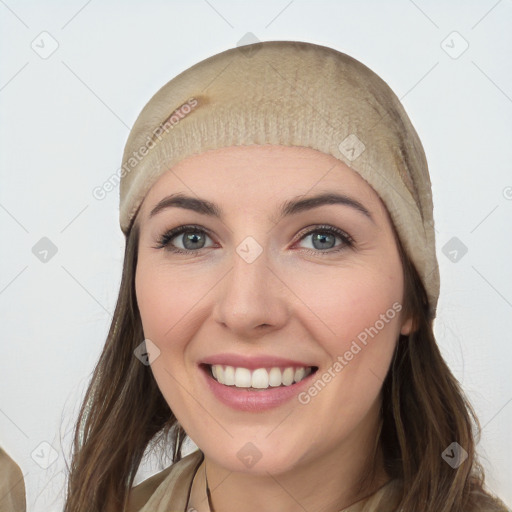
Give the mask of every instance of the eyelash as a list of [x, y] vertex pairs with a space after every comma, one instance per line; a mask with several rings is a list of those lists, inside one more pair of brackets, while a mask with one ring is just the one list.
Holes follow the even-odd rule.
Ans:
[[[207, 230], [195, 225], [182, 225], [166, 232], [160, 236], [157, 242], [158, 245], [153, 247], [156, 249], [166, 248], [168, 251], [179, 254], [192, 255], [196, 256], [200, 254], [201, 249], [193, 250], [187, 250], [171, 246], [170, 241], [178, 235], [188, 232], [196, 232], [210, 236]], [[320, 225], [302, 234], [298, 241], [300, 241], [312, 234], [317, 232], [326, 233], [338, 236], [343, 242], [342, 247], [337, 249], [331, 249], [326, 251], [311, 249], [304, 249], [307, 253], [322, 256], [340, 252], [353, 247], [355, 242], [352, 237], [343, 231], [333, 226], [327, 225]]]

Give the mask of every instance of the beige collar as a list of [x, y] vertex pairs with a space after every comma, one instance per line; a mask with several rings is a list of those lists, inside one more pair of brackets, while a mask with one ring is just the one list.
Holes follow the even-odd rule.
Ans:
[[[192, 480], [203, 460], [204, 456], [200, 450], [189, 454], [159, 474], [149, 479], [133, 489], [132, 494], [133, 507], [128, 509], [131, 512], [164, 512], [175, 511], [186, 512]], [[141, 508], [134, 503], [145, 503]], [[152, 479], [155, 485], [150, 485]]]

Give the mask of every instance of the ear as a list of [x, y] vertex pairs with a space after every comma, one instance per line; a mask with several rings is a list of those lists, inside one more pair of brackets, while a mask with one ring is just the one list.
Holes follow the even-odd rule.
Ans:
[[408, 335], [411, 333], [412, 329], [413, 320], [411, 315], [402, 325], [402, 327], [400, 333], [400, 334], [404, 335]]

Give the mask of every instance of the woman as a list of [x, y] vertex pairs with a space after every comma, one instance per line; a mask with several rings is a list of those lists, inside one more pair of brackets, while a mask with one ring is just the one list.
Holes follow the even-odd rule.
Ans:
[[[127, 240], [119, 298], [107, 342], [95, 371], [78, 420], [66, 508], [67, 512], [100, 510], [156, 512], [174, 510], [231, 512], [235, 510], [382, 511], [454, 511], [507, 510], [502, 503], [483, 490], [483, 473], [475, 457], [474, 414], [437, 348], [432, 329], [440, 287], [435, 248], [430, 180], [422, 145], [400, 102], [386, 84], [363, 64], [330, 48], [298, 42], [266, 42], [230, 50], [200, 62], [166, 84], [143, 109], [129, 136], [120, 173], [120, 223]], [[172, 453], [175, 464], [132, 489], [133, 480], [145, 451], [153, 448]], [[187, 434], [200, 449], [181, 459], [181, 446]]]

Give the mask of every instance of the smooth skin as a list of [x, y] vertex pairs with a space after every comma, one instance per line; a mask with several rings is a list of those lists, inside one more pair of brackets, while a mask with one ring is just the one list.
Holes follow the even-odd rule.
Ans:
[[[307, 405], [293, 399], [274, 409], [256, 412], [237, 411], [218, 401], [207, 386], [197, 363], [208, 356], [226, 352], [250, 356], [269, 355], [290, 358], [319, 366], [318, 377], [331, 368], [337, 357], [345, 353], [359, 334], [376, 323], [395, 303], [403, 304], [402, 267], [388, 212], [373, 188], [354, 171], [335, 158], [310, 148], [264, 145], [221, 148], [187, 158], [159, 177], [144, 199], [136, 221], [141, 227], [136, 280], [136, 293], [145, 336], [161, 350], [151, 367], [161, 392], [188, 435], [205, 454], [205, 466], [216, 512], [260, 512], [264, 510], [323, 512], [339, 511], [366, 496], [356, 492], [356, 484], [369, 463], [377, 475], [371, 493], [390, 480], [383, 468], [380, 449], [376, 460], [369, 460], [377, 436], [381, 389], [399, 334], [409, 334], [412, 320], [397, 313]], [[336, 204], [325, 205], [278, 219], [279, 208], [284, 201], [311, 197], [323, 192], [337, 192], [358, 201], [370, 213], [371, 219], [353, 206]], [[178, 207], [167, 207], [150, 217], [151, 210], [166, 196], [179, 193], [213, 202], [224, 212], [221, 219]], [[250, 235], [264, 250], [251, 264], [239, 256], [235, 248]], [[250, 441], [262, 455], [253, 467], [246, 467], [236, 454]], [[198, 225], [206, 234], [194, 228], [188, 233], [176, 235], [164, 248], [157, 248], [162, 236], [172, 228], [189, 224]], [[199, 512], [208, 512], [208, 504], [198, 499], [199, 490], [195, 481], [189, 504]], [[336, 234], [321, 238], [325, 224], [339, 229], [350, 236], [352, 246]], [[188, 255], [171, 252], [172, 247], [190, 250]]]

